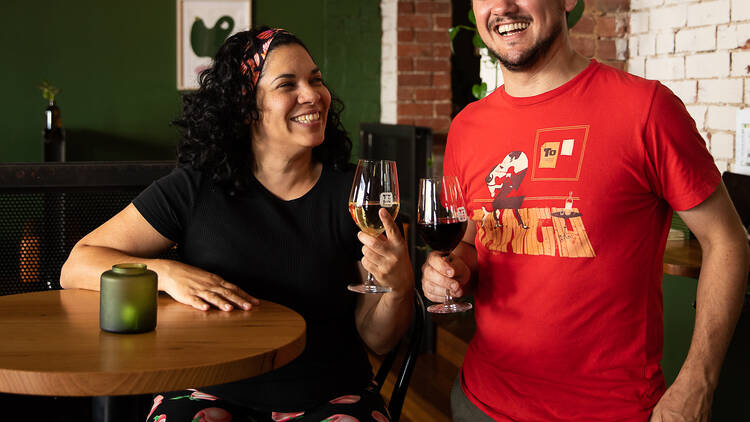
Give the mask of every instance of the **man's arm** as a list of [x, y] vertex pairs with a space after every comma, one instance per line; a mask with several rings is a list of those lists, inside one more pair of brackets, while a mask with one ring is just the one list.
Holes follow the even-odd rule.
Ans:
[[702, 203], [689, 210], [677, 212], [699, 241], [702, 251], [702, 262], [696, 297], [696, 320], [688, 355], [677, 377], [654, 409], [651, 422], [686, 421], [708, 421], [713, 393], [717, 385], [722, 363], [741, 310], [747, 280], [750, 252], [742, 224], [723, 184], [720, 184], [714, 193]]

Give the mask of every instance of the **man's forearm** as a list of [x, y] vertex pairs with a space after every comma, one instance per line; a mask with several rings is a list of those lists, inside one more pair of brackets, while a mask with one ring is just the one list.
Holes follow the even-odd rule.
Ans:
[[688, 355], [678, 376], [689, 377], [695, 382], [704, 383], [709, 389], [716, 389], [722, 362], [730, 341], [743, 304], [748, 270], [748, 249], [746, 243], [742, 242], [737, 244], [703, 245], [703, 259], [701, 273], [699, 279], [696, 300], [696, 317], [695, 326]]

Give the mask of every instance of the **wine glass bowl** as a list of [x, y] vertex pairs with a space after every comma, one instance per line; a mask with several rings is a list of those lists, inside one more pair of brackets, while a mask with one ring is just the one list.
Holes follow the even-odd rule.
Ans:
[[[372, 236], [378, 236], [384, 232], [385, 228], [379, 216], [379, 209], [384, 208], [395, 220], [400, 207], [397, 170], [395, 161], [385, 160], [359, 160], [351, 188], [349, 199], [349, 210], [354, 221], [363, 232]], [[360, 284], [352, 284], [348, 286], [349, 290], [360, 293], [386, 293], [391, 291], [390, 287], [376, 285], [372, 274], [368, 273], [366, 280]]]
[[[458, 180], [455, 176], [443, 176], [445, 177], [425, 178], [420, 179], [419, 199], [417, 209], [417, 229], [420, 235], [427, 245], [445, 258], [460, 242], [467, 227], [468, 221], [461, 190]], [[446, 289], [446, 299], [444, 303], [429, 306], [427, 310], [433, 313], [453, 313], [466, 311], [472, 308], [471, 303], [455, 302], [448, 289]]]

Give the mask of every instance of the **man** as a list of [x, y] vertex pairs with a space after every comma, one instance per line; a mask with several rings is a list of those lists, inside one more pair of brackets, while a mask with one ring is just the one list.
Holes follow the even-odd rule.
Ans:
[[[474, 292], [477, 332], [471, 341], [452, 400], [455, 421], [707, 421], [721, 363], [739, 314], [748, 268], [747, 239], [714, 163], [683, 104], [665, 87], [583, 58], [572, 49], [564, 21], [577, 0], [473, 0], [479, 35], [503, 66], [504, 85], [489, 96], [466, 107], [451, 124], [444, 162], [444, 173], [460, 178], [471, 222], [463, 240], [447, 261], [432, 253], [423, 267], [423, 289], [429, 300], [442, 301], [447, 287], [455, 297]], [[695, 329], [688, 356], [675, 382], [667, 390], [660, 366], [663, 338], [661, 276], [663, 253], [673, 208], [699, 240], [704, 254], [698, 287]], [[502, 185], [512, 180], [512, 189]]]

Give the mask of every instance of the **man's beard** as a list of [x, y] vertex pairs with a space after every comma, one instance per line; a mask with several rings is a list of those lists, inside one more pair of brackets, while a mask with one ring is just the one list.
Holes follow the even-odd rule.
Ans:
[[530, 49], [523, 53], [517, 60], [513, 61], [506, 57], [502, 56], [495, 51], [488, 47], [489, 53], [499, 61], [508, 71], [519, 71], [528, 69], [534, 66], [550, 49], [555, 40], [561, 35], [562, 27], [561, 23], [558, 23], [547, 37], [536, 42]]

